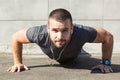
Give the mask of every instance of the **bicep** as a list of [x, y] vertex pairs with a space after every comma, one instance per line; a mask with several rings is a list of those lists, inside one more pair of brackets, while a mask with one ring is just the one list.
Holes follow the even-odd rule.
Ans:
[[107, 39], [107, 35], [110, 34], [110, 33], [102, 28], [95, 28], [97, 32], [97, 35], [94, 41], [92, 42], [95, 43], [101, 43], [103, 42]]
[[31, 42], [27, 39], [26, 32], [28, 29], [29, 28], [23, 28], [25, 29], [20, 30], [13, 34], [12, 39], [18, 41], [16, 42], [25, 43], [29, 43]]

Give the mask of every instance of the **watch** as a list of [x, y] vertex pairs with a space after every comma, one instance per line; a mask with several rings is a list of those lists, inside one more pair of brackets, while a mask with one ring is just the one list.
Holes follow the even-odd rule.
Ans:
[[108, 59], [103, 59], [102, 62], [103, 66], [104, 65], [110, 66], [111, 65], [111, 61]]

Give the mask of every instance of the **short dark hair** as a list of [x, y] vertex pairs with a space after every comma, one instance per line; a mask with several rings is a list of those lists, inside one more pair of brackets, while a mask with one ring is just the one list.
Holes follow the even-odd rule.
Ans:
[[68, 19], [69, 19], [72, 25], [72, 17], [69, 11], [68, 11], [65, 9], [60, 8], [53, 10], [49, 15], [49, 19], [52, 18], [56, 20], [57, 21], [62, 22]]

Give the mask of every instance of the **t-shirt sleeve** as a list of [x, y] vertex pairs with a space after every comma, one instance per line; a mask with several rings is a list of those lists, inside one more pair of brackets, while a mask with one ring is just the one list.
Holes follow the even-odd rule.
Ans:
[[36, 27], [31, 27], [27, 30], [26, 35], [28, 39], [31, 43], [39, 43], [43, 38], [43, 34], [42, 33], [43, 29], [42, 26], [34, 26]]
[[38, 27], [31, 27], [27, 30], [26, 35], [27, 37], [30, 42], [33, 43], [37, 42], [38, 35], [37, 32], [36, 32]]
[[[83, 28], [85, 32], [85, 34], [86, 42], [90, 42], [90, 43], [94, 41], [97, 35], [97, 31], [92, 27], [84, 26]], [[84, 34], [83, 33], [83, 35], [84, 35]]]

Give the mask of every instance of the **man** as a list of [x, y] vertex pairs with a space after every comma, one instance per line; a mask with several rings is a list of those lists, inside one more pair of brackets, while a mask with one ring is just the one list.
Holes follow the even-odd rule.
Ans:
[[7, 70], [10, 72], [19, 72], [23, 69], [28, 70], [28, 67], [23, 64], [22, 61], [22, 46], [23, 44], [34, 43], [38, 44], [46, 55], [47, 55], [52, 59], [53, 59], [57, 61], [61, 64], [65, 64], [74, 60], [78, 55], [82, 47], [86, 42], [95, 43], [102, 43], [102, 63], [92, 68], [94, 69], [98, 68], [99, 69], [103, 72], [113, 72], [110, 66], [111, 62], [112, 51], [113, 47], [113, 37], [110, 33], [105, 30], [101, 28], [94, 28], [80, 25], [72, 23], [72, 19], [71, 15], [67, 10], [63, 9], [56, 9], [52, 11], [49, 16], [48, 23], [47, 25], [38, 26], [25, 29], [23, 29], [15, 33], [12, 38], [12, 48], [14, 60], [14, 65]]

